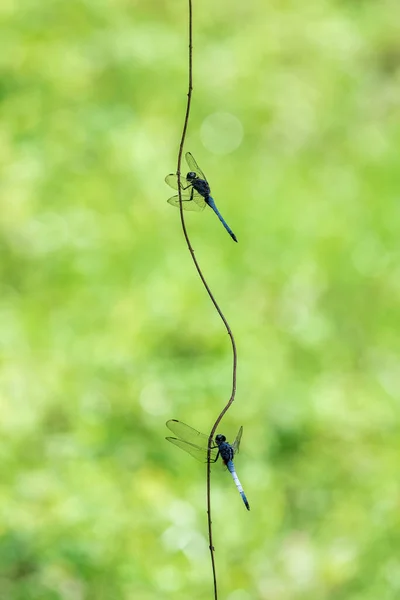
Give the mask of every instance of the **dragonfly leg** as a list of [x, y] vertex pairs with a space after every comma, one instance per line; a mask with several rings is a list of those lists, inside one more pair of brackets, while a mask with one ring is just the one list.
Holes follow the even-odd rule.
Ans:
[[183, 190], [187, 190], [190, 186], [191, 188], [191, 184], [189, 184], [186, 186], [184, 186], [181, 182], [181, 189]]
[[[220, 454], [219, 450], [218, 450], [217, 454], [215, 458], [216, 459], [211, 459], [210, 462], [215, 463], [217, 460]], [[212, 449], [216, 448], [218, 446], [213, 446]]]

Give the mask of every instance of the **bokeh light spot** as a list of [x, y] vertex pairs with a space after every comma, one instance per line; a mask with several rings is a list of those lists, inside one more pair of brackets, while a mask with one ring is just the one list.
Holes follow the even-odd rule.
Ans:
[[239, 119], [235, 116], [229, 113], [223, 112], [217, 112], [211, 114], [205, 118], [201, 126], [200, 134], [203, 145], [211, 152], [215, 154], [224, 155], [232, 152], [239, 147], [243, 139], [243, 127]]

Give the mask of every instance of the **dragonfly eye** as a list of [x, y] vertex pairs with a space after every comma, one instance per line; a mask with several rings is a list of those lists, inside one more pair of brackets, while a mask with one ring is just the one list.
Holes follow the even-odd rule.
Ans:
[[186, 179], [190, 181], [197, 178], [197, 176], [195, 172], [189, 172], [186, 177]]
[[219, 445], [221, 443], [226, 441], [226, 437], [224, 435], [220, 434], [217, 434], [215, 440], [216, 444]]

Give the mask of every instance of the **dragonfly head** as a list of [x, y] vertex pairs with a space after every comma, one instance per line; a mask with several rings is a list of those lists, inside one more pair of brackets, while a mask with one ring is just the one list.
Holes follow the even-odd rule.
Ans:
[[217, 434], [215, 438], [215, 441], [218, 446], [222, 443], [226, 441], [226, 437], [222, 434]]
[[197, 176], [195, 172], [191, 172], [187, 173], [186, 179], [189, 181], [191, 181], [197, 178]]

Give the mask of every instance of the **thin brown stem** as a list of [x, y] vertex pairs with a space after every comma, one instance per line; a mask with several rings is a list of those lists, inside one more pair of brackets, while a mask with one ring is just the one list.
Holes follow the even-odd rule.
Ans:
[[219, 415], [213, 426], [209, 438], [208, 449], [207, 472], [207, 507], [208, 527], [209, 545], [211, 558], [214, 590], [214, 600], [218, 600], [217, 581], [212, 531], [211, 506], [211, 470], [210, 459], [212, 443], [216, 429], [225, 414], [235, 399], [236, 389], [237, 357], [236, 345], [232, 331], [209, 286], [202, 272], [189, 239], [184, 218], [181, 187], [181, 166], [183, 150], [188, 126], [193, 88], [193, 46], [192, 39], [193, 23], [192, 0], [188, 0], [189, 14], [188, 13], [189, 36], [188, 89], [186, 110], [182, 134], [178, 152], [177, 171], [179, 204], [181, 224], [184, 236], [195, 267], [202, 282], [214, 306], [223, 322], [231, 341], [233, 357], [232, 386], [230, 399]]

